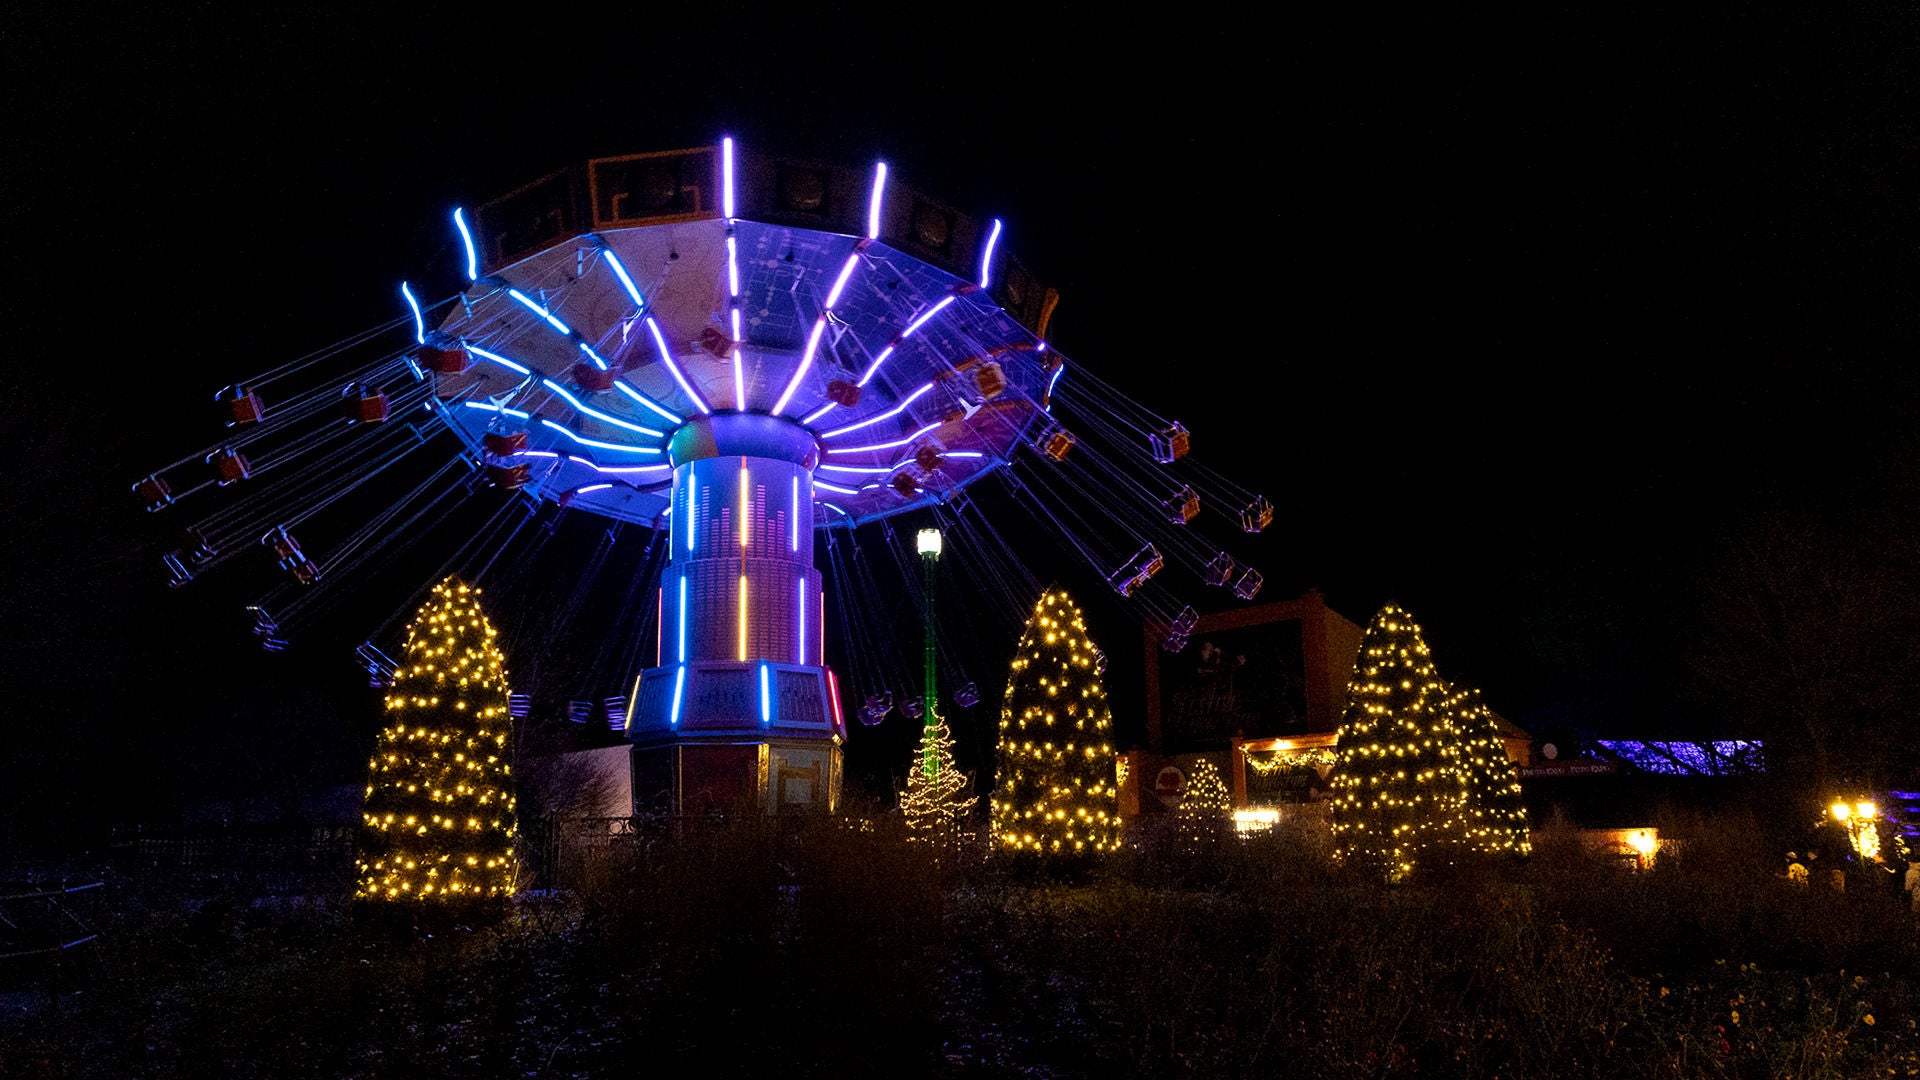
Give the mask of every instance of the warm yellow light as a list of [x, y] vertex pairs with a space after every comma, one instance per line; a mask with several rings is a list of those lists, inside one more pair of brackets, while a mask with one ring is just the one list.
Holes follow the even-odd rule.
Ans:
[[1856, 811], [1859, 816], [1864, 819], [1871, 819], [1875, 817], [1877, 813], [1877, 809], [1876, 804], [1871, 801], [1862, 801], [1856, 804]]
[[1846, 802], [1835, 802], [1831, 807], [1831, 812], [1836, 820], [1844, 821], [1848, 819], [1851, 813], [1851, 808]]
[[1657, 843], [1652, 831], [1643, 829], [1632, 832], [1626, 842], [1643, 857], [1651, 855], [1655, 850]]

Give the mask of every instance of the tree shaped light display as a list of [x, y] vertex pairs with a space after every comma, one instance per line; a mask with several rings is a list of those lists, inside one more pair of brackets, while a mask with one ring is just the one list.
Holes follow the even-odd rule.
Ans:
[[995, 847], [1001, 852], [1035, 854], [1044, 858], [1088, 856], [1113, 850], [1118, 844], [1116, 765], [1111, 739], [1111, 714], [1097, 668], [1095, 647], [1087, 634], [1082, 614], [1065, 593], [1052, 588], [1042, 596], [1021, 637], [1004, 698], [1000, 726], [998, 779], [990, 810]]
[[480, 607], [478, 591], [451, 577], [435, 586], [409, 627], [403, 660], [385, 700], [388, 721], [372, 758], [357, 864], [357, 899], [432, 904], [509, 895], [514, 889], [515, 800], [507, 757], [509, 727], [507, 675], [495, 631]]
[[1201, 854], [1213, 849], [1226, 834], [1231, 810], [1231, 796], [1218, 771], [1211, 761], [1201, 758], [1192, 768], [1190, 778], [1174, 816], [1176, 832], [1180, 846], [1189, 853]]
[[965, 816], [978, 801], [971, 791], [970, 778], [959, 770], [954, 762], [952, 737], [944, 718], [933, 713], [924, 729], [901, 798], [901, 808], [912, 838], [933, 843], [942, 852], [958, 844]]
[[1460, 758], [1460, 741], [1447, 706], [1447, 689], [1435, 670], [1420, 628], [1405, 610], [1390, 604], [1379, 610], [1364, 634], [1340, 728], [1331, 802], [1335, 849], [1340, 856], [1396, 882], [1410, 875], [1424, 856], [1450, 862], [1459, 847], [1468, 789]]
[[1489, 854], [1528, 855], [1531, 850], [1529, 829], [1517, 772], [1504, 746], [1498, 719], [1475, 688], [1455, 689], [1447, 699], [1453, 727], [1460, 739], [1460, 763], [1467, 779], [1468, 795], [1462, 822], [1465, 840], [1471, 849]]

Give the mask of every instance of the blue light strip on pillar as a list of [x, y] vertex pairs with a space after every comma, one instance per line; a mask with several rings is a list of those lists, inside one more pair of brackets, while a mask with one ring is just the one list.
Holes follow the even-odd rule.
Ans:
[[991, 233], [987, 241], [980, 265], [979, 285], [982, 289], [989, 287], [991, 264], [995, 247], [1002, 231], [1002, 221], [997, 218], [993, 220]]
[[462, 238], [466, 259], [466, 274], [470, 281], [478, 281], [478, 264], [477, 255], [472, 235], [465, 220], [463, 210], [457, 207], [453, 212], [453, 220]]
[[538, 315], [560, 334], [571, 336], [573, 332], [568, 325], [559, 319], [546, 307], [530, 298], [516, 288], [508, 288], [511, 297]]
[[687, 660], [687, 577], [684, 570], [680, 577], [678, 589], [677, 622], [677, 660], [683, 663]]
[[675, 687], [670, 716], [670, 726], [676, 727], [679, 720], [686, 675], [686, 667], [684, 663], [677, 667], [675, 679]]
[[678, 366], [656, 321], [650, 315], [645, 321], [662, 359], [678, 384], [703, 415], [710, 415], [711, 410], [706, 401], [687, 379]]
[[421, 344], [425, 343], [424, 317], [419, 304], [406, 282], [402, 281], [400, 285], [400, 290], [412, 312], [415, 328], [415, 335], [416, 343]]
[[771, 705], [769, 687], [769, 667], [763, 660], [759, 666], [760, 702], [761, 722], [765, 725], [770, 723], [771, 713]]

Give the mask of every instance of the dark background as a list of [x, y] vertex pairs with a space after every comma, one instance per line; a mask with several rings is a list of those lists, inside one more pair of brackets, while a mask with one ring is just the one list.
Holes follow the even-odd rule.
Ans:
[[[584, 157], [711, 143], [724, 133], [771, 150], [860, 165], [883, 156], [909, 182], [1007, 222], [1010, 246], [1063, 294], [1052, 335], [1064, 353], [1195, 431], [1195, 456], [1273, 499], [1280, 512], [1255, 556], [1275, 600], [1314, 586], [1356, 623], [1393, 598], [1422, 620], [1444, 675], [1480, 685], [1495, 708], [1529, 729], [1630, 734], [1723, 732], [1738, 721], [1691, 679], [1721, 551], [1762, 522], [1812, 522], [1840, 537], [1899, 526], [1913, 490], [1916, 16], [1895, 5], [1724, 15], [1553, 8], [1470, 14], [1275, 9], [1273, 31], [1244, 23], [1248, 10], [1165, 9], [1151, 19], [897, 5], [872, 15], [580, 6], [345, 16], [185, 5], [16, 8], [0, 25], [0, 209], [7, 344], [0, 390], [13, 433], [0, 552], [1, 810], [15, 837], [172, 815], [194, 802], [354, 781], [375, 709], [344, 641], [264, 656], [244, 630], [245, 575], [169, 592], [156, 564], [171, 536], [126, 493], [132, 480], [213, 438], [207, 398], [222, 385], [395, 316], [394, 282], [446, 272], [456, 254], [444, 215]], [[1139, 628], [1102, 598], [1093, 629], [1111, 654], [1137, 656]], [[1123, 742], [1140, 706], [1117, 698]]]

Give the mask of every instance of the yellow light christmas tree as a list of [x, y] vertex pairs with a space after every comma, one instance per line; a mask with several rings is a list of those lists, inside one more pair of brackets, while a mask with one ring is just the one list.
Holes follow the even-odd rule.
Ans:
[[1199, 855], [1211, 852], [1226, 835], [1231, 811], [1231, 796], [1214, 764], [1203, 757], [1191, 768], [1191, 775], [1174, 815], [1176, 834], [1180, 845], [1187, 853]]
[[1489, 854], [1529, 855], [1531, 850], [1529, 827], [1516, 770], [1501, 735], [1498, 719], [1475, 688], [1454, 688], [1446, 702], [1453, 726], [1461, 741], [1460, 760], [1467, 779], [1468, 795], [1462, 824], [1466, 843], [1474, 850]]
[[1452, 861], [1462, 842], [1462, 815], [1469, 791], [1460, 758], [1461, 743], [1447, 705], [1447, 689], [1436, 673], [1420, 628], [1406, 611], [1389, 603], [1375, 616], [1364, 635], [1339, 732], [1338, 756], [1332, 775], [1331, 813], [1336, 854], [1392, 881], [1404, 880], [1422, 860]]
[[436, 585], [409, 627], [403, 660], [385, 700], [388, 721], [371, 760], [357, 863], [356, 899], [411, 904], [438, 904], [511, 895], [514, 889], [515, 800], [507, 758], [510, 728], [507, 675], [496, 635], [479, 604], [479, 591], [451, 577]]
[[1095, 856], [1118, 847], [1116, 764], [1111, 739], [1111, 714], [1097, 668], [1097, 650], [1087, 634], [1082, 613], [1064, 592], [1051, 588], [1040, 598], [1019, 642], [1003, 703], [999, 736], [999, 766], [995, 792], [990, 802], [994, 847], [1003, 853], [1036, 855], [1046, 859]]
[[965, 817], [978, 801], [971, 791], [971, 779], [957, 768], [953, 755], [953, 741], [945, 720], [936, 713], [930, 713], [900, 801], [910, 838], [932, 843], [943, 854], [957, 847], [962, 836]]

